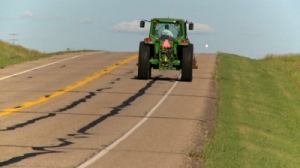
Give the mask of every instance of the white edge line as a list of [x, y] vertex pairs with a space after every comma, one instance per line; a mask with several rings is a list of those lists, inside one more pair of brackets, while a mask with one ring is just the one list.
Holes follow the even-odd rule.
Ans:
[[177, 80], [174, 84], [168, 91], [161, 99], [147, 114], [142, 120], [133, 127], [125, 134], [114, 142], [108, 146], [92, 157], [88, 160], [79, 165], [77, 168], [85, 168], [91, 165], [104, 156], [111, 150], [127, 138], [136, 130], [146, 122], [149, 118], [157, 109], [165, 100], [176, 86], [178, 82]]
[[22, 74], [35, 70], [39, 69], [55, 64], [66, 61], [72, 59], [86, 55], [94, 54], [96, 52], [91, 52], [93, 53], [83, 54], [77, 55], [72, 57], [61, 60], [47, 64], [40, 66], [30, 69], [20, 72], [7, 76], [0, 78], [0, 81], [3, 80], [16, 76]]

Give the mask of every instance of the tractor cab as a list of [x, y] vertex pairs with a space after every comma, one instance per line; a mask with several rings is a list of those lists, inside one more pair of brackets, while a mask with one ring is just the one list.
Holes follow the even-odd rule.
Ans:
[[[149, 37], [155, 37], [158, 39], [163, 40], [167, 39], [170, 40], [174, 40], [180, 38], [186, 38], [187, 35], [186, 30], [187, 32], [186, 23], [184, 20], [161, 19], [156, 18], [158, 19], [153, 19], [149, 22], [151, 22], [150, 32], [149, 33]], [[145, 20], [142, 20], [140, 23], [140, 27], [143, 28], [144, 28], [145, 24]], [[189, 23], [188, 25], [188, 29], [191, 30], [193, 30], [193, 23]]]
[[173, 40], [181, 36], [180, 26], [179, 24], [169, 23], [156, 23], [153, 27], [154, 36], [158, 37], [161, 40], [166, 40], [164, 39]]

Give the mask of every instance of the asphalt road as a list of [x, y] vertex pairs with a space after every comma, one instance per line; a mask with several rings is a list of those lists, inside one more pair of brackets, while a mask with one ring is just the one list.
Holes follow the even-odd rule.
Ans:
[[149, 80], [139, 80], [135, 78], [137, 74], [137, 53], [122, 53], [98, 52], [96, 53], [81, 53], [61, 55], [11, 66], [0, 70], [0, 167], [64, 168], [68, 167], [123, 168], [150, 168], [154, 167], [171, 168], [192, 167], [190, 154], [205, 135], [201, 126], [205, 122], [205, 115], [210, 112], [209, 103], [216, 100], [215, 92], [212, 87], [214, 70], [216, 66], [216, 56], [211, 54], [196, 54], [199, 68], [193, 71], [193, 82], [182, 82], [178, 79], [180, 71], [161, 71], [153, 70], [153, 78]]

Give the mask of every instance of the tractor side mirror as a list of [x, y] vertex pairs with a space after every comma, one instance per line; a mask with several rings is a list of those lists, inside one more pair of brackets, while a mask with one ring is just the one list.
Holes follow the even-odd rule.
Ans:
[[140, 28], [144, 28], [145, 26], [145, 21], [140, 21]]
[[194, 24], [193, 23], [189, 23], [189, 30], [193, 30], [194, 28]]

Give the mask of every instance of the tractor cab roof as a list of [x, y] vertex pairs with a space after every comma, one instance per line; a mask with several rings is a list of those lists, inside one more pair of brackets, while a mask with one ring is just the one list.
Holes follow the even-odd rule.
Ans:
[[155, 18], [151, 19], [151, 22], [157, 21], [158, 22], [171, 23], [180, 22], [184, 22], [182, 23], [186, 22], [182, 19], [170, 18]]

